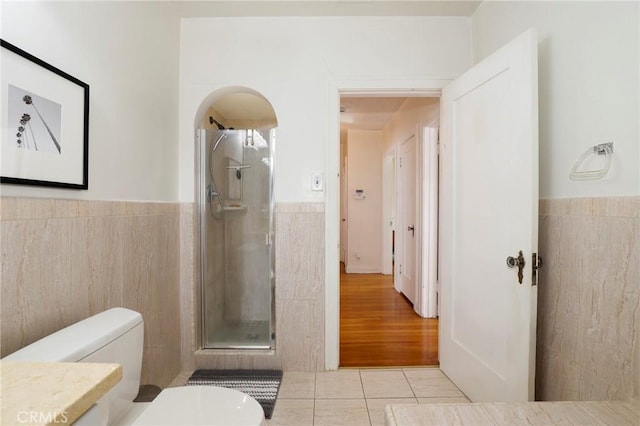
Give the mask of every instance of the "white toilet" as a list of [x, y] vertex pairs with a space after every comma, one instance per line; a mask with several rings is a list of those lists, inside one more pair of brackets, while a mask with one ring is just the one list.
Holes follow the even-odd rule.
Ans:
[[140, 313], [124, 308], [113, 308], [74, 324], [4, 357], [2, 361], [65, 362], [100, 362], [121, 364], [123, 369], [123, 379], [77, 421], [74, 425], [151, 425], [155, 426], [170, 425], [216, 425], [225, 426], [238, 425], [257, 426], [266, 424], [262, 407], [254, 398], [239, 391], [213, 386], [188, 386], [164, 389], [151, 403], [132, 403], [139, 390], [143, 344], [143, 320]]

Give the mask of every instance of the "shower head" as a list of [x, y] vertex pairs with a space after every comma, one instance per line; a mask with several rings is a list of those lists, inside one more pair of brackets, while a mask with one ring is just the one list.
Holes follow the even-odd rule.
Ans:
[[224, 130], [226, 129], [222, 124], [217, 121], [211, 116], [210, 115], [209, 120], [210, 124], [216, 124], [217, 128], [220, 130]]
[[[215, 124], [219, 130], [227, 130], [227, 128], [216, 120], [211, 116], [210, 115], [209, 120], [210, 124]], [[234, 130], [234, 127], [229, 127], [228, 130]]]

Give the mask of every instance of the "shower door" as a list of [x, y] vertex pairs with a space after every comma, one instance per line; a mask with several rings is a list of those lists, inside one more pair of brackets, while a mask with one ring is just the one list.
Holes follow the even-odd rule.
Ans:
[[199, 179], [200, 235], [203, 309], [202, 348], [221, 349], [270, 349], [274, 347], [274, 303], [275, 277], [273, 215], [273, 154], [275, 129], [265, 130], [200, 130], [199, 145]]

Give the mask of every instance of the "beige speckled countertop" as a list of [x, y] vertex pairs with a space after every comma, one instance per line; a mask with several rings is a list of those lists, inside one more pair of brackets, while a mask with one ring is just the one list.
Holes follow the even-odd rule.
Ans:
[[487, 403], [479, 403], [387, 405], [385, 409], [385, 425], [390, 426], [405, 426], [418, 425], [422, 426], [439, 425], [549, 425], [553, 424], [572, 425], [630, 425], [637, 426], [640, 422], [640, 407], [637, 402], [612, 402], [608, 401], [596, 402], [564, 402]]
[[23, 425], [71, 424], [116, 384], [122, 379], [122, 367], [117, 364], [85, 363], [40, 363], [0, 361], [1, 399], [1, 422], [2, 426]]

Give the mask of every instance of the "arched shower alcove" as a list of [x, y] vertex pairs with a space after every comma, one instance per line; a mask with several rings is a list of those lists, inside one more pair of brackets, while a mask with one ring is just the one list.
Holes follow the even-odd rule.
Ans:
[[254, 90], [242, 87], [228, 87], [214, 92], [203, 101], [196, 122], [196, 183], [199, 214], [199, 231], [201, 299], [201, 349], [270, 350], [275, 349], [275, 252], [273, 183], [275, 131], [277, 119], [272, 106], [266, 98]]

